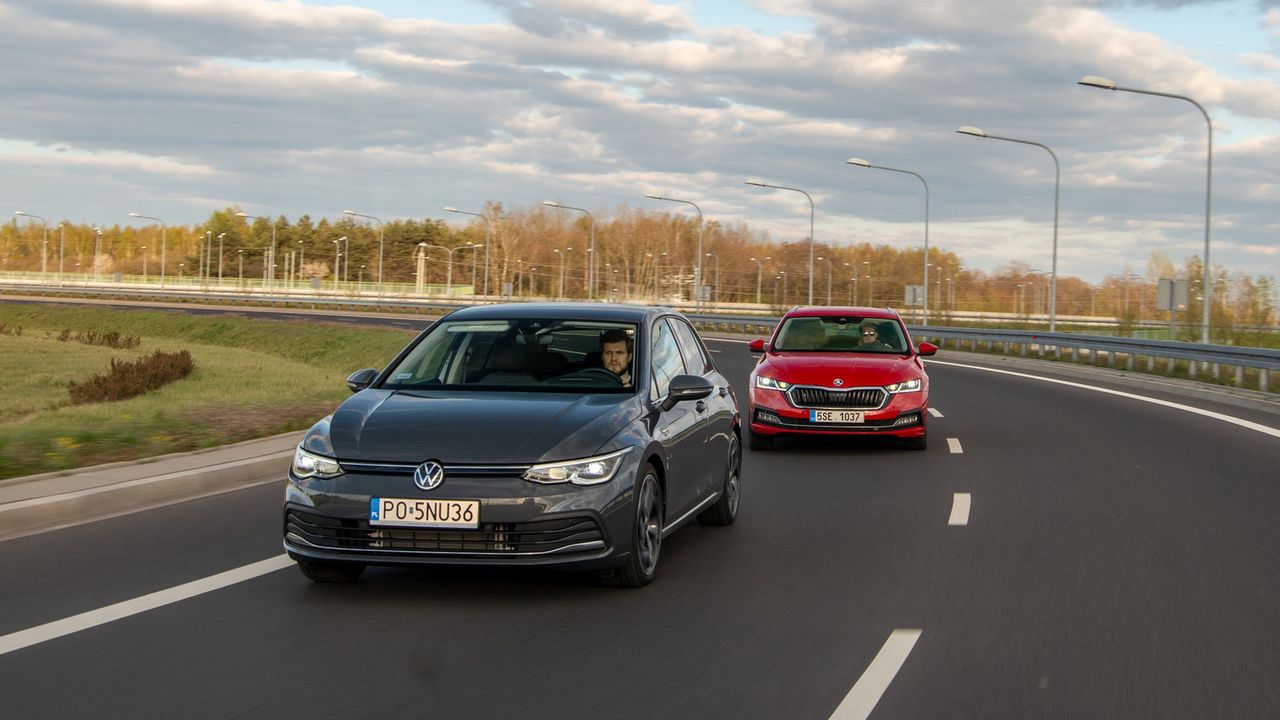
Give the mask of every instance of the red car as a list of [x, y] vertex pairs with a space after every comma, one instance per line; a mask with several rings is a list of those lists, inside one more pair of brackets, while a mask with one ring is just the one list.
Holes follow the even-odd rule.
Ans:
[[929, 380], [920, 357], [934, 355], [938, 347], [926, 342], [916, 347], [899, 315], [894, 310], [852, 307], [797, 307], [785, 314], [767, 343], [762, 339], [750, 341], [750, 351], [763, 354], [751, 374], [749, 402], [749, 446], [754, 450], [769, 450], [777, 436], [889, 436], [899, 438], [910, 449], [925, 450]]

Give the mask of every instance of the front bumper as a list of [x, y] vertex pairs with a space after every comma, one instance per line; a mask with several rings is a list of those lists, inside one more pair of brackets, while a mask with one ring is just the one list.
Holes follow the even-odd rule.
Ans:
[[[408, 475], [351, 473], [330, 480], [288, 478], [283, 515], [284, 549], [295, 559], [355, 562], [372, 565], [425, 565], [438, 564], [567, 566], [579, 569], [607, 568], [626, 562], [632, 518], [632, 490], [638, 463], [633, 452], [612, 480], [599, 486], [582, 487], [570, 484], [540, 485], [509, 475], [451, 477], [435, 491], [420, 491]], [[370, 497], [425, 498], [475, 500], [480, 504], [478, 529], [431, 528], [369, 524]]]
[[[921, 437], [926, 432], [927, 398], [922, 392], [892, 394], [888, 402], [882, 409], [864, 410], [864, 422], [857, 424], [814, 423], [810, 421], [810, 408], [797, 408], [791, 404], [782, 392], [753, 388], [749, 402], [751, 432], [761, 436], [792, 435], [863, 436], [885, 436], [903, 438]], [[846, 408], [833, 408], [840, 411]]]

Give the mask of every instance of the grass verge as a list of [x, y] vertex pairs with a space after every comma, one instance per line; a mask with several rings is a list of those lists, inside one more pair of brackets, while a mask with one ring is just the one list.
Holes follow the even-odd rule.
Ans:
[[[21, 335], [0, 335], [0, 380], [7, 391], [0, 395], [0, 479], [209, 447], [304, 428], [332, 410], [348, 393], [343, 380], [350, 372], [363, 367], [383, 367], [413, 336], [407, 331], [356, 328], [339, 324], [182, 315], [178, 313], [0, 304], [0, 326], [23, 328]], [[112, 360], [133, 361], [157, 351], [171, 353], [189, 350], [196, 367], [187, 377], [140, 396], [123, 401], [72, 405], [67, 386], [108, 370]], [[141, 337], [139, 347], [122, 349], [57, 341], [64, 329], [74, 332], [114, 332]]]

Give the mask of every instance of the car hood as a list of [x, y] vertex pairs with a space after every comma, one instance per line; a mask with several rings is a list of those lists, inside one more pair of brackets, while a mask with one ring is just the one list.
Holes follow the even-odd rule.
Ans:
[[328, 438], [334, 457], [347, 460], [420, 463], [427, 459], [460, 464], [524, 464], [596, 455], [605, 443], [640, 414], [640, 404], [635, 395], [577, 395], [503, 392], [465, 393], [389, 391], [370, 389], [351, 397], [328, 419]]
[[843, 380], [841, 388], [883, 386], [918, 377], [923, 374], [914, 357], [891, 354], [835, 352], [783, 352], [766, 356], [765, 361], [758, 366], [755, 373], [762, 373], [775, 379], [795, 384], [835, 388], [834, 379]]

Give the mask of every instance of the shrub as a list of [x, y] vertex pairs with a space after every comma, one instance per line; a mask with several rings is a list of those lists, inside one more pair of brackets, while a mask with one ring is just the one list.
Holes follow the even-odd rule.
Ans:
[[136, 335], [122, 335], [118, 332], [114, 331], [101, 332], [93, 330], [73, 333], [70, 329], [63, 329], [56, 338], [61, 342], [74, 341], [89, 345], [98, 345], [110, 347], [116, 349], [128, 349], [137, 348], [140, 344], [140, 337]]
[[159, 351], [131, 362], [112, 358], [109, 371], [105, 374], [95, 375], [82, 383], [71, 381], [68, 386], [72, 404], [116, 401], [138, 396], [184, 377], [194, 369], [194, 361], [188, 350], [182, 350], [176, 353], [166, 353]]

